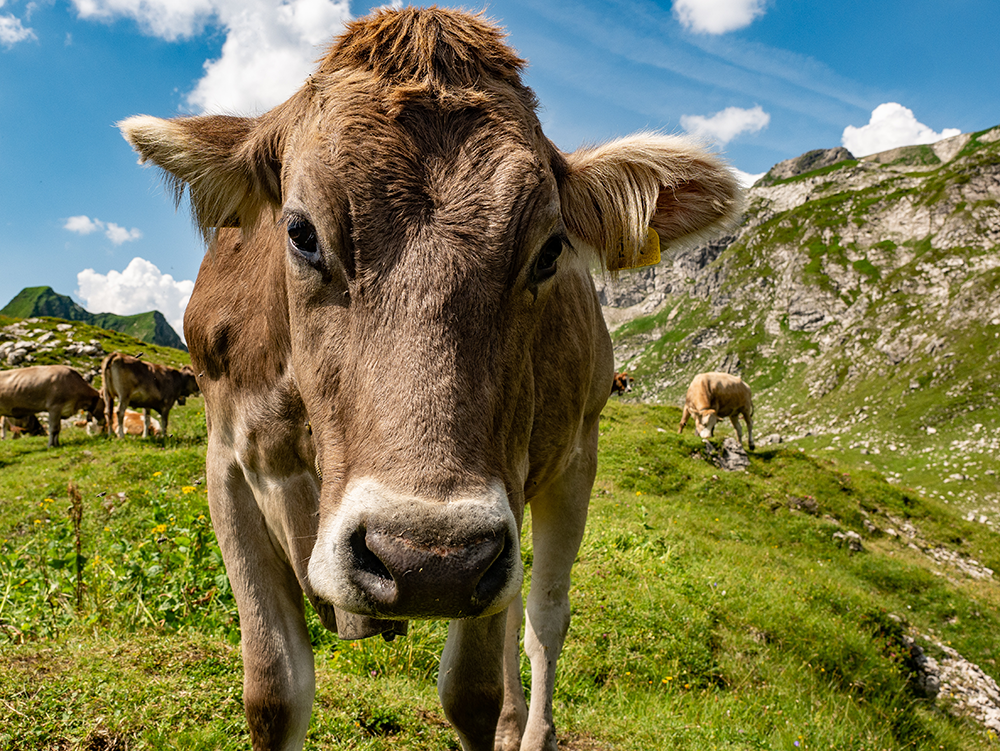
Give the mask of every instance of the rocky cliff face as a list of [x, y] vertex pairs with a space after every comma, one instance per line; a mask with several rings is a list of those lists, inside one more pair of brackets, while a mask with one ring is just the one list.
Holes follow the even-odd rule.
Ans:
[[[737, 234], [669, 256], [656, 268], [640, 270], [618, 281], [599, 283], [599, 293], [615, 342], [618, 367], [636, 374], [636, 398], [679, 403], [693, 374], [711, 369], [740, 373], [754, 388], [760, 435], [776, 430], [788, 437], [823, 435], [847, 438], [859, 446], [883, 436], [898, 450], [924, 450], [927, 436], [980, 441], [984, 459], [1000, 466], [1000, 411], [993, 405], [1000, 378], [1000, 131], [1000, 127], [923, 146], [907, 147], [857, 160], [844, 149], [817, 151], [776, 166], [749, 191], [749, 209]], [[1000, 498], [994, 475], [991, 494]]]

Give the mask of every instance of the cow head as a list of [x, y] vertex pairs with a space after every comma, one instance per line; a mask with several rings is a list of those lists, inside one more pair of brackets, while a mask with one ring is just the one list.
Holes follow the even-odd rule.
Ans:
[[177, 401], [178, 405], [186, 405], [186, 397], [200, 394], [200, 389], [195, 372], [189, 365], [184, 365], [179, 371], [181, 375], [181, 385]]
[[104, 399], [99, 394], [94, 396], [86, 410], [93, 422], [100, 426], [104, 426], [106, 422], [106, 417], [105, 413], [106, 409]]
[[503, 42], [501, 32], [480, 19], [449, 11], [387, 10], [351, 26], [293, 98], [258, 118], [210, 116], [163, 120], [141, 115], [122, 122], [122, 130], [141, 156], [165, 169], [179, 193], [187, 188], [195, 216], [208, 236], [218, 227], [242, 227], [244, 243], [267, 243], [279, 262], [287, 300], [287, 362], [308, 415], [322, 478], [318, 534], [309, 565], [310, 584], [319, 597], [351, 612], [389, 618], [475, 616], [499, 611], [517, 594], [521, 580], [519, 536], [537, 391], [535, 378], [540, 342], [572, 338], [571, 321], [564, 300], [593, 293], [586, 268], [612, 255], [636, 258], [653, 227], [663, 245], [699, 239], [731, 223], [742, 208], [736, 180], [719, 160], [680, 138], [646, 134], [571, 153], [560, 152], [541, 132], [534, 95], [520, 81], [521, 62]]
[[715, 427], [718, 421], [718, 415], [715, 409], [706, 409], [699, 411], [693, 411], [693, 415], [695, 423], [695, 428], [697, 435], [703, 439], [708, 440], [713, 436]]

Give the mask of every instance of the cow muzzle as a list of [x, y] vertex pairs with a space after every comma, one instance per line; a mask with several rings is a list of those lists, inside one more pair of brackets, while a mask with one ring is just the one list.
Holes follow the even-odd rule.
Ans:
[[520, 590], [523, 575], [517, 526], [501, 484], [445, 502], [395, 494], [371, 480], [351, 483], [332, 519], [322, 519], [309, 567], [310, 582], [317, 595], [346, 611], [379, 618], [468, 618], [500, 612]]

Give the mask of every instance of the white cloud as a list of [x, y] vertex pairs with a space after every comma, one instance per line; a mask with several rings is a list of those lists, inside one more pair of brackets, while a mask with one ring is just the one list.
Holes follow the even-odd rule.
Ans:
[[179, 335], [183, 337], [183, 315], [194, 287], [194, 282], [189, 280], [176, 280], [169, 274], [164, 274], [152, 263], [136, 256], [121, 273], [112, 269], [106, 276], [89, 268], [77, 273], [78, 287], [76, 293], [88, 310], [95, 312], [108, 312], [125, 315], [147, 312], [151, 310], [159, 310]]
[[722, 34], [748, 26], [758, 16], [763, 15], [766, 0], [674, 0], [673, 13], [685, 28], [696, 33], [715, 34]]
[[[21, 20], [11, 14], [0, 14], [0, 44], [8, 48], [19, 42], [37, 37], [31, 28], [24, 27]], [[0, 8], [4, 5], [3, 0], [0, 0]]]
[[730, 168], [737, 178], [742, 188], [749, 188], [767, 173], [751, 174], [735, 168]]
[[736, 107], [729, 107], [711, 116], [691, 115], [681, 115], [680, 122], [685, 131], [694, 136], [724, 145], [740, 134], [758, 132], [769, 124], [771, 116], [758, 105], [751, 109], [744, 109]]
[[220, 58], [204, 62], [205, 73], [186, 100], [195, 111], [245, 113], [263, 111], [285, 100], [302, 84], [322, 54], [324, 47], [351, 17], [347, 0], [167, 0], [72, 0], [82, 18], [108, 19], [120, 16], [134, 18], [150, 34], [169, 40], [188, 37], [201, 32], [206, 24], [217, 24], [225, 30], [226, 37]]
[[860, 127], [848, 126], [843, 130], [842, 143], [853, 155], [860, 157], [903, 146], [934, 143], [942, 139], [960, 135], [962, 130], [955, 128], [946, 128], [940, 133], [934, 132], [930, 127], [918, 122], [912, 110], [897, 103], [892, 102], [881, 104], [874, 109], [868, 124]]
[[142, 233], [138, 228], [127, 229], [112, 222], [104, 222], [98, 219], [92, 219], [85, 215], [69, 217], [64, 224], [65, 230], [82, 235], [88, 235], [101, 230], [109, 240], [116, 245], [120, 245], [125, 242], [137, 240], [142, 238]]

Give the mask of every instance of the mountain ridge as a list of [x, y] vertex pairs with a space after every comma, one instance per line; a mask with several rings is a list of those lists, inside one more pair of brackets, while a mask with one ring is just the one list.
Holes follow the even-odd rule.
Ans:
[[101, 328], [128, 334], [145, 342], [187, 351], [186, 345], [162, 314], [157, 310], [131, 315], [122, 315], [110, 313], [90, 313], [67, 296], [57, 293], [49, 286], [25, 287], [0, 311], [0, 315], [23, 319], [42, 316], [86, 323]]

